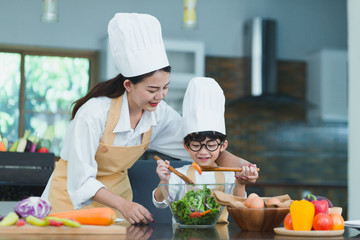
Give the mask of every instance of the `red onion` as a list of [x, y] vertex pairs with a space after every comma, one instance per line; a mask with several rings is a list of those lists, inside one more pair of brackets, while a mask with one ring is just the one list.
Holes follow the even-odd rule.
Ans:
[[207, 209], [212, 209], [208, 204], [206, 201], [207, 197], [211, 197], [212, 196], [208, 195], [204, 198], [204, 203], [206, 206], [207, 207], [209, 208]]
[[51, 209], [51, 207], [50, 203], [46, 200], [39, 197], [30, 197], [25, 199], [24, 199], [19, 202], [15, 205], [14, 210], [19, 216], [25, 218], [31, 215], [36, 217], [39, 218], [45, 218], [49, 213]]

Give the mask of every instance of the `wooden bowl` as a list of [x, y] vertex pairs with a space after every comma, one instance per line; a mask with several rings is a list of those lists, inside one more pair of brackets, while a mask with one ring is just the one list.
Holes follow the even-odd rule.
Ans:
[[290, 208], [264, 208], [260, 209], [250, 208], [235, 208], [227, 207], [229, 213], [234, 222], [239, 226], [242, 231], [262, 231], [266, 232], [269, 231], [273, 231], [274, 228], [279, 226], [290, 211]]

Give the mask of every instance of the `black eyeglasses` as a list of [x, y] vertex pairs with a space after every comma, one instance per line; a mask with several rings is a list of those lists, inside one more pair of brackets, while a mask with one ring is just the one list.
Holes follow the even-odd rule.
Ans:
[[188, 143], [188, 147], [193, 151], [196, 152], [200, 151], [203, 146], [205, 146], [208, 151], [212, 152], [217, 150], [223, 143], [223, 142], [218, 143], [216, 140], [210, 140], [203, 144], [202, 143], [198, 141], [191, 141], [189, 145]]

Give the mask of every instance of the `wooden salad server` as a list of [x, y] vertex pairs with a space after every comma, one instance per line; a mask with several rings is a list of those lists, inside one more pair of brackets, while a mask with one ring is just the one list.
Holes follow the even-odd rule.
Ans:
[[[242, 168], [228, 167], [204, 167], [199, 166], [196, 162], [193, 162], [192, 165], [193, 168], [198, 171], [199, 174], [201, 175], [203, 171], [224, 171], [241, 172], [242, 170]], [[257, 169], [258, 173], [260, 170], [258, 167]]]
[[[174, 168], [168, 163], [165, 164], [168, 164], [169, 167], [168, 167], [171, 172], [172, 172], [178, 176], [182, 179], [187, 183], [190, 184], [194, 184], [194, 182], [189, 178], [183, 174], [178, 171]], [[161, 158], [155, 155], [154, 158], [156, 160], [162, 160]]]

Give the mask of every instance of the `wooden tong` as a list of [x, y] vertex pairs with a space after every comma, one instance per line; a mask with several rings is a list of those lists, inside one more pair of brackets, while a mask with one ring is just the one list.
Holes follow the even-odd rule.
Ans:
[[[168, 167], [170, 171], [177, 175], [178, 176], [182, 179], [187, 183], [190, 184], [194, 184], [194, 182], [189, 178], [183, 174], [178, 171], [174, 168], [168, 163], [166, 161], [166, 165], [167, 163], [169, 167]], [[162, 160], [161, 158], [155, 155], [154, 158], [156, 160]]]
[[[203, 167], [205, 166], [200, 167], [196, 162], [193, 162], [192, 165], [199, 173], [201, 176], [202, 171], [224, 171], [241, 172], [242, 170], [242, 168], [228, 167]], [[258, 173], [260, 170], [258, 167], [257, 169]], [[199, 170], [200, 168], [200, 172]]]

